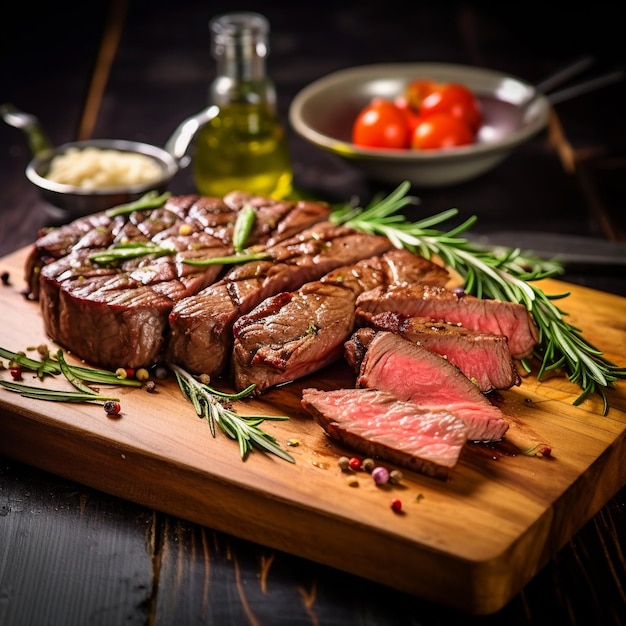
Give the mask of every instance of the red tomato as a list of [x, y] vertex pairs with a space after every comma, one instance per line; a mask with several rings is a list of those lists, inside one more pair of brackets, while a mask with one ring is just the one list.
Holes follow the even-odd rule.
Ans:
[[467, 124], [461, 120], [445, 113], [433, 113], [422, 118], [412, 135], [411, 146], [416, 149], [427, 150], [453, 147], [467, 145], [473, 143], [474, 139], [474, 134]]
[[359, 113], [353, 125], [352, 134], [352, 140], [355, 145], [372, 148], [407, 149], [410, 145], [411, 133], [407, 114], [392, 102], [381, 99], [375, 99]]
[[440, 87], [424, 98], [421, 105], [420, 113], [424, 115], [429, 115], [433, 113], [447, 113], [458, 119], [464, 121], [476, 134], [482, 122], [482, 114], [479, 102], [470, 89], [458, 83], [448, 83]]
[[406, 115], [408, 120], [410, 133], [412, 134], [415, 128], [420, 120], [419, 114], [410, 106], [405, 96], [401, 95], [394, 99], [394, 104], [400, 109], [404, 111]]
[[422, 103], [426, 97], [438, 90], [443, 86], [442, 84], [430, 79], [417, 79], [409, 82], [404, 91], [403, 96], [410, 108], [417, 112], [420, 111]]

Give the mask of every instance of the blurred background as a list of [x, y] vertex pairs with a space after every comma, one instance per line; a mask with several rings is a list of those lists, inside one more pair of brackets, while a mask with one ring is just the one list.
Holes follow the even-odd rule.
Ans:
[[[34, 8], [27, 3], [13, 3], [2, 20], [1, 99], [38, 116], [54, 143], [109, 135], [113, 127], [116, 137], [163, 145], [180, 121], [204, 107], [216, 64], [210, 54], [208, 19], [223, 11], [254, 10], [262, 13], [271, 21], [269, 72], [277, 86], [279, 112], [286, 127], [289, 104], [298, 91], [321, 76], [348, 66], [382, 62], [451, 62], [493, 68], [536, 83], [581, 55], [593, 55], [597, 60], [589, 75], [624, 67], [624, 47], [619, 3], [600, 2], [579, 7], [541, 2], [509, 3], [439, 1], [435, 2], [333, 3], [248, 2], [115, 0], [72, 3], [64, 0]], [[626, 231], [624, 170], [626, 155], [626, 92], [623, 82], [557, 105], [555, 122], [491, 173], [475, 181], [444, 190], [416, 190], [427, 214], [457, 206], [463, 215], [478, 214], [482, 223], [520, 229], [540, 217], [543, 229], [559, 231], [566, 216], [573, 232], [622, 239]], [[365, 200], [381, 187], [363, 178], [346, 163], [307, 144], [288, 129], [297, 186], [325, 199], [345, 201], [355, 194]], [[21, 176], [31, 156], [19, 131], [0, 124], [2, 206], [17, 203], [26, 209], [37, 204], [37, 194]], [[183, 193], [194, 190], [189, 168], [176, 177], [172, 190]], [[34, 233], [21, 232], [19, 223], [10, 225], [13, 244], [26, 244]]]

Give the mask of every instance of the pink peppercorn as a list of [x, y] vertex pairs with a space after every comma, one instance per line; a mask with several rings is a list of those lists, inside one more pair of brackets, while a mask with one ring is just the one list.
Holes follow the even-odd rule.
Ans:
[[402, 504], [401, 500], [397, 499], [393, 499], [391, 502], [391, 507], [394, 512], [400, 512], [402, 509]]
[[374, 481], [377, 485], [381, 485], [387, 483], [389, 479], [389, 473], [387, 469], [381, 466], [378, 466], [372, 470], [371, 474]]

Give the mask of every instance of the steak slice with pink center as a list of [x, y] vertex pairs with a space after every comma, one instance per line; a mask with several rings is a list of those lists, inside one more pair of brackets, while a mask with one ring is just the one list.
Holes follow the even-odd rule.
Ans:
[[447, 410], [432, 410], [418, 406], [414, 403], [399, 401], [393, 394], [373, 389], [344, 389], [324, 391], [309, 388], [302, 391], [302, 405], [309, 412], [332, 439], [370, 457], [383, 459], [408, 469], [441, 479], [449, 479], [467, 440], [467, 425], [458, 417]]
[[508, 424], [499, 408], [493, 405], [480, 391], [458, 368], [442, 357], [394, 333], [382, 331], [376, 333], [367, 346], [357, 379], [357, 387], [377, 389], [391, 393], [400, 400], [413, 402], [424, 408], [435, 410], [447, 410], [459, 416], [468, 426], [468, 439], [475, 441], [500, 441], [508, 428]]
[[393, 332], [442, 356], [455, 365], [484, 393], [497, 389], [505, 390], [522, 383], [508, 347], [508, 341], [505, 336], [475, 331], [459, 325], [427, 318], [418, 318], [392, 312], [387, 312], [374, 315], [357, 310], [357, 319], [377, 330], [385, 330]]
[[507, 336], [509, 349], [513, 358], [520, 359], [530, 357], [538, 340], [538, 330], [533, 318], [522, 304], [477, 298], [473, 296], [456, 293], [443, 287], [416, 284], [412, 285], [393, 286], [386, 290], [376, 289], [362, 295], [357, 301], [357, 306], [366, 312], [373, 314], [390, 311], [414, 317], [424, 317], [460, 325], [473, 330]]

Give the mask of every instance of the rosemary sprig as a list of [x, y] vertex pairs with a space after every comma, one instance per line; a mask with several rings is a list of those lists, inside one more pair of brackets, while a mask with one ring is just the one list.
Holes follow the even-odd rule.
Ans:
[[[331, 216], [331, 221], [349, 226], [366, 233], [384, 235], [398, 248], [405, 248], [428, 258], [437, 255], [464, 279], [464, 288], [467, 293], [480, 297], [522, 303], [533, 316], [539, 329], [539, 339], [533, 354], [542, 362], [537, 376], [540, 381], [546, 372], [559, 368], [566, 372], [570, 381], [579, 386], [583, 392], [574, 400], [574, 405], [579, 405], [591, 394], [598, 394], [603, 402], [603, 416], [609, 412], [605, 388], [614, 387], [615, 381], [626, 379], [626, 367], [620, 367], [605, 358], [604, 354], [585, 339], [580, 330], [566, 321], [567, 313], [555, 305], [554, 301], [567, 297], [568, 293], [549, 295], [532, 282], [563, 273], [563, 267], [555, 261], [543, 260], [520, 249], [504, 248], [496, 250], [474, 244], [462, 235], [478, 221], [475, 216], [446, 232], [432, 228], [458, 215], [455, 208], [412, 223], [398, 212], [417, 200], [407, 195], [411, 184], [405, 181], [385, 198], [376, 197], [364, 208], [348, 204], [336, 207]], [[530, 371], [530, 365], [524, 361], [524, 367]]]
[[118, 397], [111, 397], [98, 394], [92, 391], [88, 393], [77, 391], [72, 391], [54, 390], [27, 385], [20, 383], [0, 380], [0, 386], [10, 391], [18, 393], [24, 397], [39, 400], [63, 402], [84, 403], [101, 403], [109, 401], [119, 401]]
[[57, 355], [63, 362], [67, 372], [63, 372], [62, 361], [53, 359], [48, 353], [40, 360], [29, 358], [24, 352], [14, 352], [0, 347], [0, 356], [17, 365], [24, 371], [36, 372], [38, 377], [42, 378], [46, 375], [58, 375], [63, 373], [69, 381], [70, 377], [86, 382], [101, 384], [139, 387], [143, 384], [136, 379], [126, 378], [121, 378], [111, 371], [95, 368], [71, 365], [66, 362], [60, 350]]
[[117, 217], [115, 216], [126, 215], [138, 211], [158, 208], [164, 205], [167, 200], [171, 197], [171, 192], [164, 192], [160, 196], [156, 190], [153, 190], [148, 192], [138, 199], [128, 203], [118, 205], [106, 211], [106, 215], [109, 217]]
[[254, 385], [236, 394], [228, 394], [214, 389], [207, 385], [200, 382], [185, 370], [173, 364], [167, 365], [174, 372], [183, 396], [192, 403], [198, 416], [207, 420], [213, 437], [216, 437], [216, 424], [229, 437], [238, 442], [241, 458], [245, 460], [249, 453], [255, 448], [267, 451], [291, 463], [295, 463], [294, 458], [281, 448], [274, 437], [258, 427], [264, 420], [283, 421], [290, 418], [283, 416], [243, 416], [227, 406], [229, 402], [246, 397], [253, 391]]

